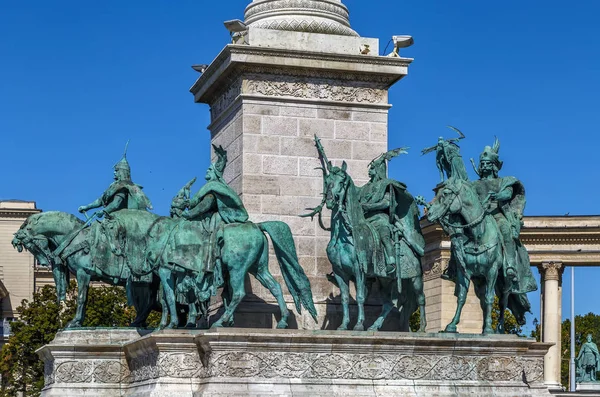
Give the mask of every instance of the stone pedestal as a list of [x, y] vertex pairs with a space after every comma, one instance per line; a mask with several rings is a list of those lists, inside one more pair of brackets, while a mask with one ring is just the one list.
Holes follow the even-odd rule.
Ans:
[[[379, 39], [360, 37], [350, 28], [348, 10], [339, 0], [255, 0], [246, 8], [245, 19], [248, 26], [243, 39], [225, 47], [190, 89], [196, 102], [210, 104], [211, 123], [208, 127], [213, 144], [223, 146], [228, 152], [229, 161], [223, 177], [241, 197], [252, 221], [280, 220], [286, 222], [292, 229], [300, 262], [311, 283], [320, 323], [326, 321], [326, 314], [332, 311], [339, 293], [324, 276], [332, 271], [325, 250], [330, 234], [321, 230], [316, 221], [297, 217], [309, 207], [316, 207], [322, 200], [322, 179], [314, 141], [315, 133], [320, 137], [329, 159], [339, 166], [346, 159], [349, 172], [358, 186], [367, 182], [369, 161], [387, 150], [388, 89], [407, 74], [411, 59], [379, 56]], [[248, 286], [249, 298], [240, 306], [250, 317], [236, 316], [236, 325], [246, 326], [277, 324], [268, 307], [276, 302], [269, 292], [253, 279]], [[271, 251], [270, 269], [278, 281], [283, 281], [275, 257]], [[297, 320], [299, 328], [319, 328], [313, 321]], [[219, 311], [220, 305], [216, 305], [213, 312]]]
[[596, 395], [600, 396], [600, 382], [595, 382], [597, 383], [577, 383], [576, 386], [576, 391], [580, 392], [584, 392], [586, 396], [590, 396], [592, 393]]
[[231, 396], [416, 396], [550, 396], [543, 382], [543, 357], [550, 345], [512, 336], [487, 337], [455, 334], [425, 334], [244, 329], [219, 329], [215, 330], [177, 330], [161, 331], [140, 337], [135, 330], [81, 330], [60, 332], [54, 342], [40, 349], [39, 353], [45, 362], [46, 382], [43, 396], [81, 396], [89, 395], [122, 396], [222, 397]]

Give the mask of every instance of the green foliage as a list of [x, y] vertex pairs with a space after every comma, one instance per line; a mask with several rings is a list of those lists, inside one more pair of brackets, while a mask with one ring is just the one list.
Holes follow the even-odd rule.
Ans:
[[[588, 334], [592, 334], [592, 338], [596, 343], [600, 342], [600, 316], [590, 312], [583, 316], [579, 315], [575, 316], [575, 336], [576, 358], [582, 344], [586, 342], [586, 338]], [[561, 383], [567, 388], [569, 384], [569, 367], [571, 342], [570, 339], [570, 331], [571, 323], [569, 319], [562, 322], [561, 331]]]
[[[504, 321], [505, 329], [505, 333], [509, 334], [522, 335], [522, 327], [518, 324], [515, 316], [509, 310], [505, 310], [505, 323]], [[492, 328], [495, 330], [497, 326], [500, 313], [499, 300], [497, 296], [494, 299], [492, 311]]]
[[[522, 332], [522, 327], [518, 324], [514, 315], [507, 309], [505, 312], [505, 333], [509, 334], [513, 334], [520, 335]], [[418, 309], [411, 315], [409, 323], [411, 331], [415, 332], [419, 329], [420, 323], [420, 313]], [[492, 326], [495, 330], [497, 324], [500, 312], [499, 303], [497, 296], [494, 301], [493, 307], [492, 320]]]
[[[74, 316], [76, 305], [76, 286], [73, 281], [69, 286], [66, 303], [58, 304], [56, 300], [56, 291], [54, 287], [46, 286], [34, 294], [31, 302], [23, 300], [21, 305], [17, 310], [20, 314], [20, 319], [11, 322], [11, 336], [0, 352], [0, 372], [2, 376], [0, 392], [0, 397], [15, 396], [18, 391], [23, 391], [25, 396], [38, 396], [43, 386], [43, 364], [34, 351], [53, 340], [57, 331], [64, 327]], [[99, 286], [89, 289], [86, 315], [84, 326], [91, 327], [125, 327], [135, 318], [135, 310], [128, 306], [124, 288], [118, 287]]]

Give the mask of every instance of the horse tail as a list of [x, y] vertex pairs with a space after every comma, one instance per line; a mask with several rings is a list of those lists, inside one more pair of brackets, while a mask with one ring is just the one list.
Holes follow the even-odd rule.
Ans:
[[258, 224], [260, 230], [268, 234], [272, 242], [277, 259], [285, 282], [293, 298], [298, 313], [301, 313], [302, 305], [307, 309], [315, 321], [317, 321], [317, 312], [314, 303], [309, 280], [299, 263], [291, 231], [288, 225], [280, 221], [266, 221]]

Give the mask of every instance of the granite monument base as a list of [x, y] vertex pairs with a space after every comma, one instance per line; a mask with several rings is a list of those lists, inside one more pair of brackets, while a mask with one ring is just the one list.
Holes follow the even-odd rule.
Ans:
[[600, 395], [600, 382], [594, 382], [590, 383], [577, 383], [576, 386], [576, 390], [579, 392], [594, 393], [598, 393], [596, 394]]
[[45, 386], [42, 396], [170, 396], [174, 397], [279, 396], [491, 396], [551, 396], [543, 382], [543, 358], [550, 345], [512, 336], [488, 336], [461, 334], [428, 334], [251, 329], [230, 328], [211, 330], [166, 330], [147, 334], [131, 329], [86, 329], [61, 331], [52, 343], [41, 348], [38, 353], [45, 362]]

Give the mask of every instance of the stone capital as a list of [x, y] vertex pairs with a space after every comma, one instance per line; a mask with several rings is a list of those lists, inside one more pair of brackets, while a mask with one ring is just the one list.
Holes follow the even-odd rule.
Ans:
[[549, 262], [542, 262], [542, 264], [538, 266], [541, 276], [544, 281], [549, 280], [556, 280], [561, 281], [564, 270], [564, 266], [562, 262], [547, 261]]

